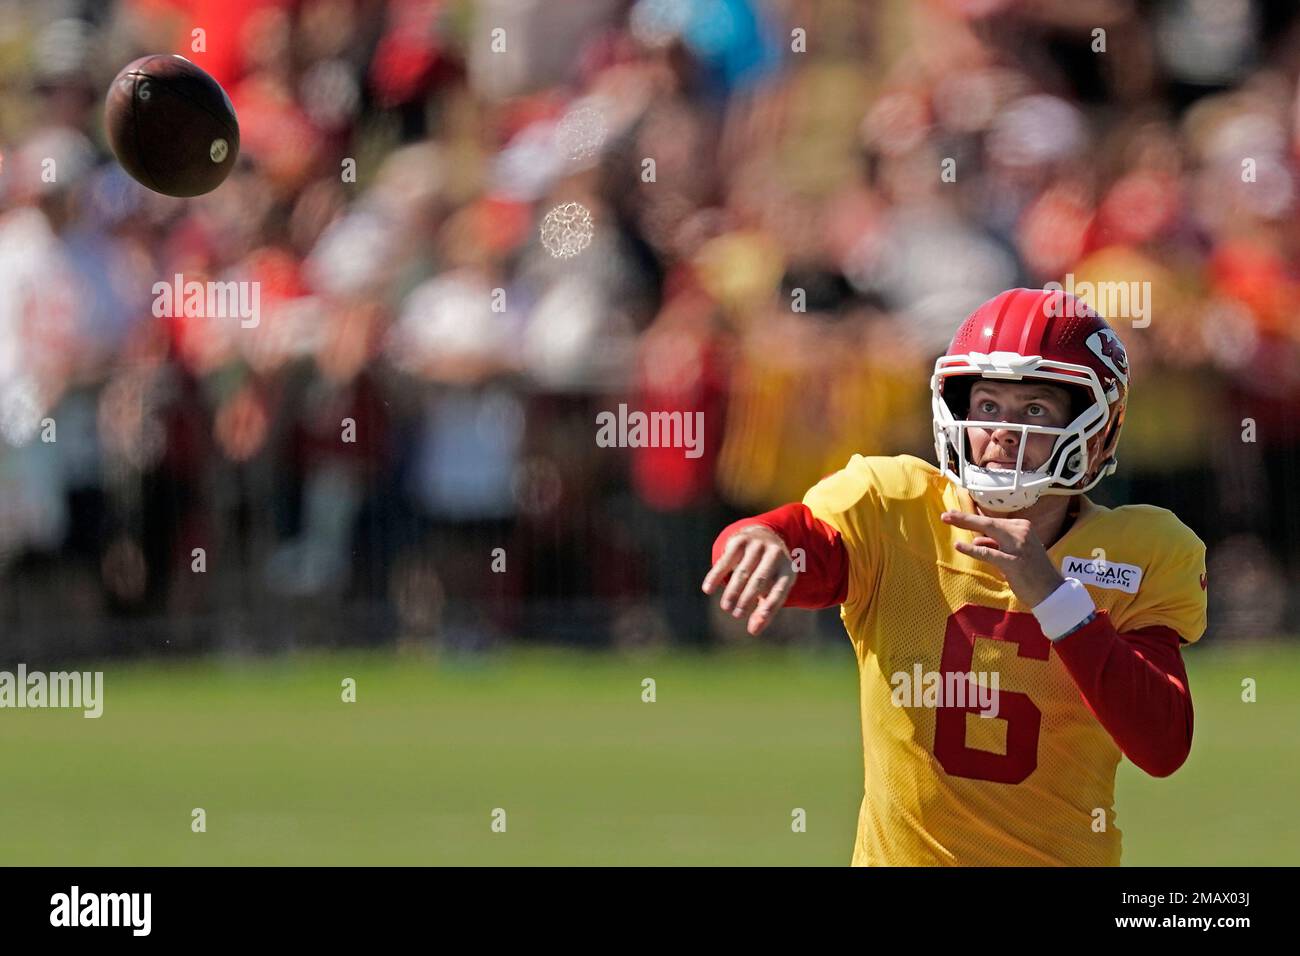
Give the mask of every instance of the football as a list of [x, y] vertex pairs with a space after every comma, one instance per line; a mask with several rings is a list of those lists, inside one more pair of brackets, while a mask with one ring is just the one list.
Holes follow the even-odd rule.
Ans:
[[224, 181], [233, 167], [239, 151], [239, 127], [233, 107], [225, 91], [210, 75], [180, 55], [162, 54], [139, 58], [122, 69], [113, 80], [106, 99], [105, 124], [108, 141], [120, 165], [137, 181], [156, 192], [175, 197], [192, 197], [212, 191]]

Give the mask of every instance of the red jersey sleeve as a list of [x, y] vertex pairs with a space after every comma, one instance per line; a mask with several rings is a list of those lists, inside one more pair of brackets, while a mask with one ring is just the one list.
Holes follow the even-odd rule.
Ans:
[[1169, 776], [1184, 763], [1190, 751], [1193, 729], [1193, 708], [1186, 671], [1181, 656], [1179, 635], [1169, 627], [1151, 626], [1124, 633], [1117, 632], [1107, 612], [1103, 610], [1088, 624], [1052, 645], [1082, 693], [1083, 699], [1125, 755], [1146, 773], [1158, 777]]

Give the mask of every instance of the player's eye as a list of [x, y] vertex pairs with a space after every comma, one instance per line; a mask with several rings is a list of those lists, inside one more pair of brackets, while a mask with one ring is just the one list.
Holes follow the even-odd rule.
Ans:
[[1028, 407], [1028, 413], [1032, 416], [1038, 416], [1046, 414], [1046, 408], [1042, 405], [1038, 403], [1031, 403]]
[[979, 411], [983, 414], [992, 414], [996, 412], [998, 406], [993, 401], [985, 399], [980, 401], [978, 404]]

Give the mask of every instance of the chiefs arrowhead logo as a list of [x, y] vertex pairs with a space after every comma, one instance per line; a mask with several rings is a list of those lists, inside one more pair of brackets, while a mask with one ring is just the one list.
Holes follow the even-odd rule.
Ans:
[[1108, 401], [1115, 401], [1119, 395], [1119, 388], [1116, 380], [1127, 388], [1129, 379], [1129, 370], [1126, 352], [1117, 335], [1110, 328], [1101, 328], [1089, 335], [1085, 342], [1090, 351], [1100, 359], [1112, 375], [1101, 375], [1102, 383]]
[[1113, 332], [1102, 336], [1101, 349], [1103, 355], [1110, 359], [1122, 374], [1127, 374], [1128, 370], [1127, 354]]
[[1088, 348], [1103, 361], [1117, 377], [1127, 385], [1129, 368], [1126, 352], [1117, 335], [1110, 328], [1103, 328], [1092, 333], [1086, 341]]
[[1202, 591], [1207, 589], [1207, 574], [1203, 571], [1199, 579]]

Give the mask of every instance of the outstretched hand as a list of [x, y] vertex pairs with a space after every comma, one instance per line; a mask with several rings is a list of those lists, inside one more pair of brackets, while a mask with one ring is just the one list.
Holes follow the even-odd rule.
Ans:
[[730, 579], [721, 597], [720, 607], [737, 618], [751, 612], [747, 626], [749, 635], [756, 635], [763, 631], [785, 602], [795, 581], [796, 572], [783, 540], [769, 528], [756, 525], [736, 530], [727, 540], [723, 551], [703, 581], [702, 590], [710, 595], [729, 574]]

